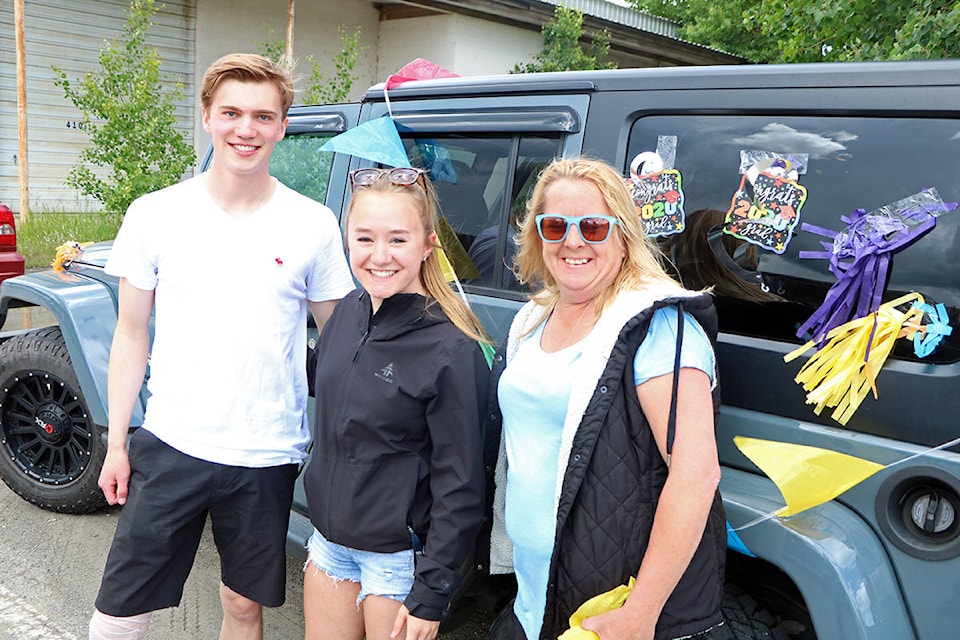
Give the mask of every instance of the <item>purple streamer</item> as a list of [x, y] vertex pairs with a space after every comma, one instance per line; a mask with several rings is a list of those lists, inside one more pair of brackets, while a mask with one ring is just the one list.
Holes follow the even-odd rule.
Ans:
[[838, 279], [828, 292], [823, 303], [798, 330], [796, 334], [800, 339], [809, 334], [821, 346], [831, 330], [857, 317], [863, 317], [876, 311], [880, 306], [892, 259], [892, 255], [910, 246], [936, 226], [936, 214], [956, 208], [957, 203], [926, 203], [917, 208], [901, 212], [896, 216], [868, 213], [863, 209], [857, 209], [848, 216], [840, 216], [847, 228], [839, 232], [806, 223], [801, 225], [801, 229], [831, 239], [833, 242], [820, 242], [825, 251], [801, 251], [798, 256], [803, 259], [827, 259], [830, 270]]

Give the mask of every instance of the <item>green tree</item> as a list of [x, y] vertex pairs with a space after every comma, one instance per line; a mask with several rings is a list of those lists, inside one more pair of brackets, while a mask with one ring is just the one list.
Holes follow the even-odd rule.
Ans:
[[275, 30], [269, 25], [264, 25], [267, 32], [267, 40], [263, 41], [256, 41], [259, 54], [279, 64], [283, 59], [286, 47], [284, 39], [276, 34]]
[[799, 62], [945, 58], [960, 56], [960, 0], [838, 0], [811, 2], [775, 0], [729, 0], [722, 2], [707, 0], [631, 0], [636, 8], [678, 22], [678, 37], [742, 56], [753, 62]]
[[351, 34], [344, 25], [339, 25], [338, 30], [340, 37], [341, 50], [333, 58], [335, 70], [332, 76], [328, 79], [320, 72], [320, 65], [313, 61], [311, 77], [308, 86], [303, 92], [303, 102], [307, 104], [336, 103], [346, 100], [355, 80], [354, 69], [361, 53], [366, 47], [359, 44], [361, 30], [358, 25]]
[[928, 59], [960, 56], [960, 40], [957, 36], [960, 23], [960, 2], [938, 0], [846, 0], [806, 4], [775, 2], [771, 0], [762, 0], [758, 5], [746, 12], [746, 19], [756, 21], [767, 38], [780, 44], [782, 62], [883, 60], [888, 59]]
[[[361, 29], [358, 25], [351, 34], [343, 24], [338, 26], [341, 49], [333, 58], [335, 70], [332, 76], [327, 78], [322, 72], [320, 63], [311, 55], [304, 60], [310, 64], [311, 70], [306, 86], [300, 93], [300, 103], [307, 104], [337, 103], [346, 100], [355, 80], [354, 70], [361, 54], [367, 48], [359, 44]], [[268, 27], [269, 39], [258, 43], [258, 53], [275, 61], [279, 62], [285, 51], [284, 41], [276, 37], [272, 29]]]
[[81, 152], [78, 162], [69, 172], [67, 183], [85, 195], [95, 197], [108, 212], [123, 213], [131, 202], [139, 196], [177, 182], [195, 161], [195, 152], [176, 128], [175, 105], [183, 96], [182, 82], [170, 83], [161, 78], [159, 52], [145, 44], [154, 13], [154, 0], [132, 0], [122, 32], [102, 49], [99, 56], [100, 72], [86, 74], [81, 81], [72, 82], [62, 70], [54, 66], [55, 82], [80, 112], [84, 129], [90, 137], [90, 146]]
[[762, 33], [760, 25], [745, 19], [745, 12], [757, 4], [757, 0], [725, 0], [721, 3], [714, 0], [632, 0], [636, 9], [674, 21], [678, 26], [677, 36], [681, 39], [743, 57], [754, 62], [772, 61], [778, 54], [776, 42]]
[[553, 21], [544, 24], [541, 30], [543, 41], [543, 49], [534, 56], [534, 62], [516, 64], [510, 73], [528, 73], [573, 70], [602, 69], [616, 68], [616, 62], [606, 60], [610, 47], [608, 30], [604, 30], [595, 36], [586, 51], [579, 42], [584, 37], [582, 12], [559, 5], [555, 9]]

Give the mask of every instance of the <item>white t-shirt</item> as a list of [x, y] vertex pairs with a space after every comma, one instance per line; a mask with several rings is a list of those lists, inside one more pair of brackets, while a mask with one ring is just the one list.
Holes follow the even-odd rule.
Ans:
[[137, 199], [128, 209], [105, 269], [108, 273], [123, 277], [137, 289], [155, 290], [155, 335], [150, 358], [148, 389], [150, 393], [143, 427], [182, 453], [208, 461], [235, 466], [262, 467], [301, 462], [310, 436], [306, 419], [307, 383], [305, 366], [307, 302], [340, 299], [355, 287], [344, 257], [342, 237], [334, 214], [326, 207], [278, 183], [273, 198], [249, 216], [234, 219], [213, 201], [199, 176]]

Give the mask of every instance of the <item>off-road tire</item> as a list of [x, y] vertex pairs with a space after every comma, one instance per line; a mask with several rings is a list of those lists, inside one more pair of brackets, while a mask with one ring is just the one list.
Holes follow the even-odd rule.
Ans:
[[791, 636], [782, 627], [782, 622], [761, 606], [755, 599], [736, 584], [728, 581], [725, 586], [722, 604], [722, 610], [726, 623], [736, 640], [791, 640]]
[[11, 338], [0, 346], [0, 476], [8, 486], [25, 500], [50, 511], [75, 514], [88, 513], [106, 505], [105, 499], [97, 484], [106, 451], [102, 438], [103, 428], [95, 424], [89, 413], [59, 327], [48, 327]]

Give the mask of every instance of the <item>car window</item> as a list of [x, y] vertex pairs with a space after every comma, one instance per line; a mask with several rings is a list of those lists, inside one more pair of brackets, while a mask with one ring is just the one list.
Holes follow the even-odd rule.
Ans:
[[[953, 169], [960, 150], [960, 120], [915, 118], [762, 116], [666, 115], [639, 118], [631, 129], [625, 171], [636, 154], [657, 149], [659, 136], [676, 136], [675, 166], [682, 176], [686, 224], [683, 233], [662, 237], [659, 242], [688, 288], [715, 287], [721, 332], [801, 343], [794, 332], [820, 305], [835, 279], [824, 259], [800, 259], [800, 251], [823, 251], [823, 237], [800, 229], [799, 224], [782, 255], [745, 242], [718, 231], [740, 182], [741, 150], [761, 150], [807, 158], [807, 168], [798, 181], [808, 192], [799, 220], [836, 232], [846, 227], [840, 218], [860, 208], [870, 212], [933, 186], [947, 203], [960, 200], [960, 175]], [[960, 278], [954, 261], [960, 236], [959, 212], [941, 215], [934, 230], [893, 257], [884, 301], [909, 292], [920, 292], [929, 303], [945, 303], [953, 326], [960, 318]], [[960, 359], [960, 332], [955, 331], [924, 362], [954, 362]], [[893, 356], [914, 359], [911, 345], [900, 339]]]
[[514, 239], [518, 225], [525, 214], [526, 203], [540, 169], [559, 153], [560, 137], [542, 136], [485, 136], [471, 137], [457, 136], [423, 138], [405, 137], [403, 141], [412, 164], [427, 170], [436, 188], [443, 216], [442, 226], [453, 232], [446, 237], [441, 233], [441, 242], [462, 283], [470, 287], [481, 287], [520, 292], [520, 286], [511, 270], [516, 247]]
[[318, 153], [318, 149], [336, 133], [329, 132], [316, 134], [305, 133], [287, 136], [277, 144], [270, 161], [270, 173], [287, 186], [321, 203], [325, 202], [334, 153]]

